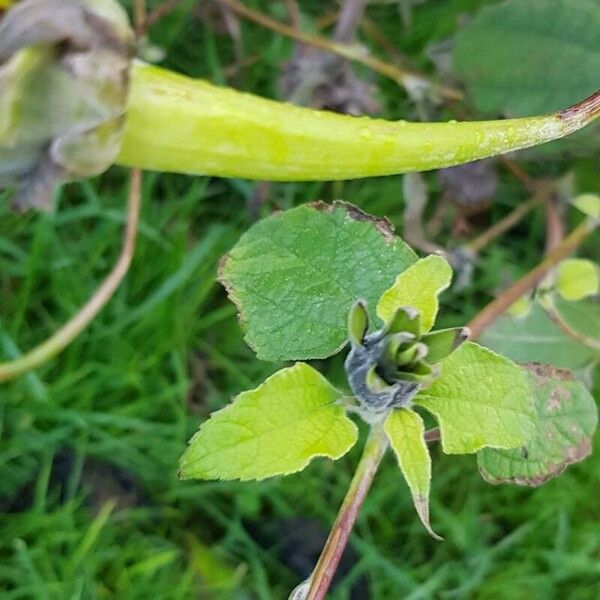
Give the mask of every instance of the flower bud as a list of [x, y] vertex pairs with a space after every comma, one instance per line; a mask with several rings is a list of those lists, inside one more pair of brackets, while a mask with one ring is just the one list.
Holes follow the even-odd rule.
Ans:
[[120, 150], [134, 38], [126, 13], [115, 0], [23, 0], [8, 11], [0, 22], [0, 187], [16, 187], [13, 205], [21, 211], [31, 207], [50, 209], [55, 186], [66, 181], [100, 174], [114, 162]]

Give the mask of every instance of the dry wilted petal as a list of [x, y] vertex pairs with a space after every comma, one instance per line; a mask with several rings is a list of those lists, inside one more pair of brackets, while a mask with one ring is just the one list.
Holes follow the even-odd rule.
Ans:
[[55, 185], [76, 178], [99, 174], [111, 165], [119, 152], [124, 113], [127, 97], [129, 68], [132, 56], [133, 34], [124, 10], [114, 0], [24, 0], [4, 15], [0, 23], [0, 180], [1, 187], [16, 186], [15, 207], [22, 210], [32, 207], [49, 209]]

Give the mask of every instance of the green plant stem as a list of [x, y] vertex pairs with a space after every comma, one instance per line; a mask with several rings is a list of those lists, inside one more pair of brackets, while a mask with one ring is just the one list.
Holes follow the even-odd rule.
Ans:
[[180, 75], [138, 61], [133, 64], [126, 122], [118, 164], [150, 170], [274, 181], [308, 181], [341, 180], [427, 170], [449, 166], [528, 147], [565, 136], [593, 121], [600, 113], [600, 92], [573, 108], [550, 115], [482, 122], [414, 123], [343, 115], [280, 103]]
[[488, 327], [522, 296], [535, 287], [538, 283], [551, 268], [578, 248], [581, 244], [600, 223], [597, 219], [587, 218], [577, 227], [552, 250], [546, 256], [537, 266], [507, 289], [499, 296], [480, 311], [467, 326], [471, 331], [471, 339], [477, 339], [484, 330]]
[[388, 440], [381, 425], [374, 425], [371, 430], [361, 458], [323, 550], [311, 577], [306, 600], [323, 600], [327, 592], [346, 545], [360, 509], [364, 501], [378, 468], [382, 458], [388, 447]]
[[141, 200], [141, 172], [135, 168], [132, 172], [128, 206], [127, 222], [122, 250], [118, 260], [110, 273], [94, 294], [78, 313], [52, 336], [26, 354], [11, 362], [0, 363], [0, 383], [13, 379], [42, 364], [58, 354], [76, 338], [90, 323], [111, 298], [128, 271], [134, 252]]

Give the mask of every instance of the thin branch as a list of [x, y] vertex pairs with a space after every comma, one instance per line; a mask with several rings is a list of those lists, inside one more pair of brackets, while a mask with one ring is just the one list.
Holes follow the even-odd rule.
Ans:
[[513, 304], [517, 300], [535, 287], [548, 271], [564, 258], [571, 254], [590, 234], [598, 225], [600, 221], [588, 218], [577, 227], [550, 252], [546, 256], [537, 266], [507, 289], [498, 297], [481, 310], [471, 321], [468, 326], [471, 330], [471, 339], [475, 339]]
[[299, 30], [301, 25], [301, 19], [300, 12], [298, 7], [297, 0], [285, 0], [285, 2], [291, 26], [296, 30]]
[[140, 28], [136, 28], [137, 35], [143, 34], [153, 25], [169, 14], [180, 4], [181, 0], [167, 0], [160, 5], [152, 10], [145, 18]]
[[435, 427], [426, 431], [425, 430], [424, 438], [426, 443], [429, 443], [441, 440], [441, 432], [439, 427]]
[[336, 42], [350, 44], [355, 41], [357, 30], [363, 17], [368, 0], [345, 0], [340, 11], [333, 37]]
[[141, 200], [141, 173], [140, 169], [133, 169], [131, 175], [130, 191], [129, 195], [127, 221], [122, 250], [118, 260], [110, 273], [94, 294], [75, 316], [52, 336], [28, 353], [13, 361], [0, 364], [0, 382], [7, 381], [19, 376], [30, 370], [40, 366], [58, 354], [74, 340], [90, 323], [111, 298], [128, 271], [134, 253]]
[[325, 598], [335, 572], [343, 553], [360, 509], [370, 488], [372, 482], [388, 446], [388, 440], [381, 425], [372, 428], [361, 458], [321, 555], [310, 579], [308, 592], [304, 600], [321, 600]]
[[147, 12], [145, 0], [135, 0], [134, 5], [134, 20], [136, 36], [142, 35], [144, 29], [147, 17]]
[[546, 219], [546, 252], [550, 251], [560, 243], [564, 236], [564, 225], [557, 199], [554, 197], [547, 197], [544, 204]]
[[536, 206], [544, 200], [543, 195], [539, 194], [518, 205], [516, 208], [503, 218], [495, 223], [485, 231], [471, 241], [464, 245], [465, 250], [472, 255], [476, 255], [484, 248], [493, 241], [501, 236], [517, 224]]
[[391, 79], [409, 91], [413, 90], [416, 83], [428, 87], [441, 96], [450, 100], [459, 100], [463, 99], [463, 94], [457, 90], [436, 84], [430, 81], [422, 74], [401, 69], [391, 64], [368, 55], [361, 47], [353, 46], [331, 41], [323, 37], [309, 34], [299, 31], [288, 25], [274, 20], [259, 12], [250, 9], [237, 0], [217, 0], [222, 4], [228, 7], [240, 15], [264, 27], [272, 30], [282, 35], [333, 53], [352, 61], [365, 65], [374, 71]]

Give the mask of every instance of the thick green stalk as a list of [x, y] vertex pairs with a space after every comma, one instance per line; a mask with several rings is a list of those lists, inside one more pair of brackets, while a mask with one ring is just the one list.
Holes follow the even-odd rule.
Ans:
[[122, 146], [118, 162], [126, 166], [135, 166], [150, 170], [280, 181], [337, 180], [428, 170], [467, 162], [535, 145], [562, 137], [588, 124], [600, 114], [600, 92], [574, 107], [552, 115], [506, 120], [476, 122], [414, 123], [348, 116], [303, 108], [269, 100], [180, 75], [136, 61], [131, 69], [131, 86]]

